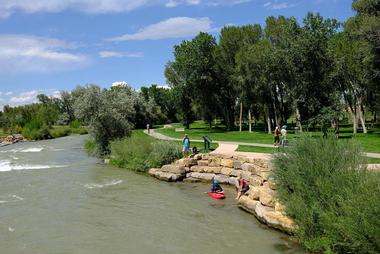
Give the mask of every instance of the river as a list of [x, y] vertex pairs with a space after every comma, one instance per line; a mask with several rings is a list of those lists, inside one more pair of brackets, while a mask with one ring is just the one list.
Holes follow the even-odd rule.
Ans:
[[85, 136], [71, 136], [54, 140], [21, 143], [0, 148], [0, 254], [26, 254], [110, 254], [129, 253], [133, 254], [152, 253], [160, 254], [183, 253], [258, 253], [262, 254], [289, 253], [303, 253], [281, 233], [270, 229], [256, 221], [254, 217], [237, 208], [234, 198], [235, 193], [232, 188], [226, 188], [227, 200], [220, 201], [209, 198], [205, 193], [209, 185], [181, 183], [168, 184], [147, 176], [105, 165], [94, 158], [88, 157], [82, 147]]

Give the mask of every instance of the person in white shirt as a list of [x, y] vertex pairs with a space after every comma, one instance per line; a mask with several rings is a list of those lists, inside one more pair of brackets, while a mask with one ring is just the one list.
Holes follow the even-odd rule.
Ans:
[[281, 142], [282, 146], [288, 145], [287, 144], [287, 129], [286, 131], [287, 126], [285, 125], [284, 125], [281, 130], [282, 141]]

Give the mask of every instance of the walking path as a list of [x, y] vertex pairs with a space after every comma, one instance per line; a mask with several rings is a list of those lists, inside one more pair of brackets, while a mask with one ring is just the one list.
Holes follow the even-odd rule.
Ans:
[[[212, 142], [218, 143], [219, 145], [217, 149], [212, 152], [213, 154], [232, 155], [245, 155], [247, 156], [255, 154], [257, 156], [261, 154], [263, 154], [267, 156], [270, 156], [270, 154], [260, 153], [256, 153], [236, 152], [236, 149], [237, 151], [239, 145], [249, 146], [262, 147], [273, 148], [273, 145], [269, 144], [251, 143], [243, 142], [223, 141], [219, 141], [215, 140]], [[160, 133], [157, 132], [153, 129], [151, 129], [149, 134], [148, 133], [145, 129], [144, 133], [153, 137], [157, 139], [171, 141], [182, 141], [182, 139], [175, 138], [169, 137]], [[370, 158], [376, 158], [380, 159], [380, 154], [376, 153], [365, 153], [366, 156]], [[197, 142], [205, 142], [202, 140], [193, 140], [193, 139], [190, 141]]]

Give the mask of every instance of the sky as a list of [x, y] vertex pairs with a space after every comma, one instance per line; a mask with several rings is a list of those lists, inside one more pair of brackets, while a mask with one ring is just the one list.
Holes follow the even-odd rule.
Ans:
[[354, 14], [351, 8], [352, 0], [172, 0], [0, 0], [0, 109], [5, 105], [19, 105], [35, 102], [37, 94], [42, 93], [57, 97], [60, 91], [74, 89], [77, 85], [96, 84], [102, 87], [109, 87], [115, 82], [126, 82], [135, 89], [153, 84], [165, 85], [164, 69], [167, 62], [173, 59], [173, 46], [185, 40], [189, 40], [200, 32], [208, 32], [218, 38], [220, 29], [225, 25], [265, 24], [266, 17], [283, 15], [296, 17], [301, 24], [308, 11], [318, 12], [326, 18], [335, 18], [339, 21], [343, 21]]

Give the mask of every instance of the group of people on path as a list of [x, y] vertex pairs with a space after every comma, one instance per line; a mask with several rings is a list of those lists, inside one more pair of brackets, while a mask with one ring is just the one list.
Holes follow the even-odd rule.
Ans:
[[[287, 126], [285, 124], [283, 127], [282, 125], [281, 131], [280, 131], [278, 126], [276, 126], [274, 133], [274, 146], [277, 147], [281, 144], [283, 147], [287, 145], [287, 129], [286, 131]], [[280, 142], [280, 133], [281, 135], [281, 143]]]

